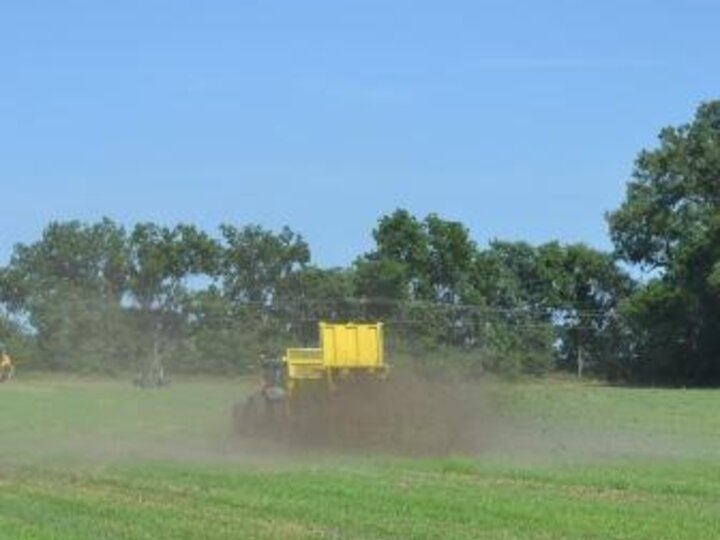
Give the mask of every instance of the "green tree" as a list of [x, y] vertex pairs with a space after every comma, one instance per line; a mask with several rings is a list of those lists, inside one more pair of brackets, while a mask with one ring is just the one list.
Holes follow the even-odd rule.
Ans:
[[232, 225], [225, 224], [220, 227], [225, 244], [220, 268], [225, 295], [233, 301], [254, 303], [269, 306], [280, 283], [293, 273], [305, 267], [310, 262], [310, 248], [302, 237], [286, 227], [276, 234], [259, 226], [249, 226], [239, 229]]
[[211, 286], [207, 288], [188, 292], [184, 299], [183, 311], [186, 315], [182, 347], [177, 348], [174, 355], [175, 367], [185, 372], [198, 373], [221, 373], [226, 374], [250, 372], [257, 367], [257, 358], [262, 351], [282, 343], [282, 335], [268, 336], [257, 315], [260, 311], [256, 306], [239, 306], [227, 299], [217, 287]]
[[617, 266], [611, 254], [598, 251], [583, 244], [562, 245], [554, 242], [538, 247], [539, 266], [546, 280], [544, 288], [546, 296], [545, 300], [559, 339], [557, 354], [559, 365], [566, 368], [575, 368], [580, 376], [586, 367], [600, 374], [618, 377], [617, 366], [620, 345], [617, 334], [622, 323], [620, 316], [620, 307], [635, 286], [630, 277]]
[[43, 232], [40, 240], [29, 245], [19, 244], [15, 247], [10, 263], [0, 274], [0, 294], [7, 307], [21, 319], [26, 320], [34, 330], [38, 347], [36, 362], [50, 367], [81, 366], [90, 369], [101, 366], [105, 368], [122, 361], [126, 356], [123, 344], [118, 338], [123, 332], [124, 322], [120, 307], [121, 300], [127, 288], [126, 270], [127, 266], [126, 234], [123, 228], [107, 218], [91, 226], [78, 221], [50, 223]]
[[163, 359], [173, 355], [185, 345], [185, 337], [187, 333], [188, 315], [184, 310], [190, 293], [188, 281], [195, 276], [209, 279], [218, 273], [221, 251], [219, 244], [208, 235], [191, 225], [181, 224], [171, 228], [151, 223], [140, 223], [135, 226], [129, 238], [128, 276], [129, 290], [135, 310], [136, 354], [142, 365], [161, 366]]
[[408, 269], [405, 263], [389, 259], [377, 259], [372, 256], [366, 256], [355, 261], [354, 272], [355, 289], [358, 297], [363, 299], [366, 303], [369, 317], [386, 318], [399, 313], [399, 306], [409, 299], [410, 291], [409, 286]]
[[461, 223], [445, 220], [432, 213], [421, 221], [402, 208], [381, 218], [373, 232], [375, 249], [358, 259], [356, 263], [358, 290], [362, 296], [378, 298], [382, 296], [391, 301], [404, 300], [417, 300], [435, 302], [456, 303], [461, 299], [473, 262], [476, 246], [469, 236], [469, 232]]
[[[630, 278], [616, 266], [612, 256], [581, 244], [567, 245], [553, 242], [536, 247], [526, 243], [493, 241], [487, 249], [478, 251], [470, 280], [471, 288], [467, 297], [486, 308], [480, 309], [473, 339], [504, 352], [497, 361], [507, 356], [517, 359], [521, 367], [529, 361], [532, 371], [540, 371], [539, 366], [549, 367], [546, 362], [553, 351], [559, 367], [581, 370], [586, 366], [604, 374], [612, 364], [613, 352], [607, 342], [617, 340], [617, 327], [619, 323], [619, 305], [633, 287]], [[512, 351], [524, 351], [524, 356], [511, 355]], [[533, 350], [540, 360], [533, 360]]]
[[4, 270], [8, 299], [19, 308], [25, 307], [40, 295], [52, 290], [58, 283], [106, 295], [121, 296], [126, 289], [126, 267], [127, 263], [126, 234], [123, 228], [106, 218], [97, 224], [89, 225], [76, 221], [51, 223], [45, 228], [39, 241], [29, 245], [19, 244], [15, 246], [10, 263]]
[[548, 278], [541, 273], [541, 267], [538, 263], [538, 252], [533, 246], [525, 242], [509, 242], [493, 240], [487, 249], [479, 251], [476, 255], [470, 277], [472, 299], [478, 301], [482, 300], [489, 306], [506, 310], [510, 312], [520, 307], [524, 311], [542, 309], [547, 307], [546, 303]]
[[279, 283], [275, 294], [274, 305], [275, 314], [285, 322], [284, 327], [285, 331], [295, 342], [305, 346], [314, 346], [317, 342], [317, 325], [319, 321], [341, 321], [362, 320], [366, 315], [364, 306], [355, 296], [353, 271], [349, 269], [338, 268], [322, 269], [312, 265], [292, 273]]
[[[392, 261], [380, 263], [378, 269], [386, 271], [389, 275], [379, 275], [382, 281], [389, 284], [388, 277], [395, 276], [390, 282], [402, 275], [404, 277], [407, 293], [411, 299], [429, 299], [432, 295], [431, 284], [429, 280], [429, 239], [424, 224], [406, 210], [398, 209], [394, 213], [382, 217], [372, 234], [376, 245], [376, 250], [362, 257], [368, 261]], [[388, 287], [380, 287], [365, 283], [371, 289], [385, 289]], [[403, 294], [396, 290], [395, 296]]]
[[465, 297], [478, 307], [474, 310], [474, 324], [470, 339], [483, 353], [481, 357], [484, 366], [493, 371], [542, 373], [552, 368], [554, 337], [550, 294], [552, 279], [543, 265], [537, 248], [525, 242], [509, 242], [494, 240], [486, 249], [477, 251], [470, 276], [470, 287]]
[[187, 279], [194, 276], [212, 276], [217, 274], [221, 252], [218, 243], [205, 233], [198, 230], [195, 226], [182, 224], [172, 228], [150, 223], [140, 223], [135, 226], [129, 238], [129, 255], [128, 272], [129, 290], [137, 304], [146, 311], [154, 309], [170, 309], [175, 306], [185, 287]]
[[427, 258], [428, 274], [427, 278], [434, 290], [434, 299], [446, 303], [456, 303], [462, 300], [464, 290], [469, 280], [469, 275], [477, 248], [474, 242], [470, 238], [469, 231], [462, 223], [458, 222], [443, 220], [435, 214], [430, 214], [424, 221], [424, 226], [427, 236], [428, 253]]
[[307, 319], [315, 322], [320, 319], [334, 320], [351, 319], [356, 312], [357, 303], [354, 297], [354, 290], [353, 271], [341, 268], [322, 269], [315, 266], [309, 266], [290, 274], [278, 284], [275, 296], [276, 307], [292, 320]]
[[621, 207], [607, 217], [618, 257], [651, 272], [652, 281], [633, 298], [627, 308], [630, 326], [634, 329], [633, 360], [628, 367], [632, 376], [648, 380], [682, 383], [707, 384], [720, 382], [720, 296], [717, 288], [720, 264], [720, 100], [700, 105], [692, 122], [678, 127], [669, 127], [661, 130], [658, 148], [642, 151], [636, 161], [632, 179], [628, 184], [626, 198]]

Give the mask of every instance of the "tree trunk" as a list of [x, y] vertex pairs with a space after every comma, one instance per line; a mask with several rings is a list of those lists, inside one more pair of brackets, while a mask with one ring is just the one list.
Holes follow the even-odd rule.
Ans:
[[585, 361], [584, 362], [583, 352], [582, 348], [578, 348], [577, 359], [577, 372], [578, 378], [582, 378], [583, 376], [584, 367]]

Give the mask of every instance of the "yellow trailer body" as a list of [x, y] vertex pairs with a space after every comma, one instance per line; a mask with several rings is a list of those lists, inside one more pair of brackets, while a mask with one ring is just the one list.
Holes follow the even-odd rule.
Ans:
[[382, 368], [384, 364], [382, 323], [366, 324], [342, 324], [320, 323], [320, 339], [324, 366], [328, 368], [351, 369], [356, 368], [367, 369]]
[[283, 361], [285, 368], [285, 383], [288, 394], [292, 397], [303, 391], [303, 388], [317, 390], [318, 386], [311, 381], [319, 381], [327, 391], [333, 392], [342, 380], [383, 379], [387, 369], [384, 358], [383, 323], [329, 323], [321, 322], [319, 326], [320, 348], [287, 348]]

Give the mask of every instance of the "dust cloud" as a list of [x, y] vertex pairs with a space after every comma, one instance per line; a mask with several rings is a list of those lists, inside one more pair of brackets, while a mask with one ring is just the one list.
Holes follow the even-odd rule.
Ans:
[[[0, 405], [4, 416], [0, 421], [0, 449], [5, 457], [1, 466], [32, 465], [63, 467], [150, 462], [248, 466], [277, 469], [364, 456], [434, 457], [463, 456], [475, 459], [561, 462], [623, 458], [694, 457], [710, 448], [700, 437], [694, 447], [688, 439], [638, 429], [635, 423], [596, 425], [583, 422], [585, 415], [576, 413], [571, 420], [547, 415], [543, 403], [537, 411], [508, 406], [508, 395], [532, 388], [484, 379], [469, 381], [458, 378], [439, 380], [393, 371], [386, 381], [364, 384], [341, 384], [335, 393], [303, 403], [291, 414], [270, 420], [264, 415], [259, 423], [239, 425], [233, 415], [233, 403], [242, 403], [258, 387], [255, 380], [182, 379], [163, 389], [139, 390], [125, 382], [102, 380], [62, 380], [40, 377], [35, 381], [15, 381], [1, 390]], [[592, 403], [577, 401], [580, 409]], [[553, 390], [547, 399], [555, 399]]]
[[357, 452], [413, 456], [474, 455], [491, 445], [502, 423], [490, 396], [483, 392], [482, 384], [457, 381], [432, 381], [410, 373], [392, 375], [386, 382], [344, 383], [332, 394], [315, 399], [300, 400], [279, 416], [261, 410], [255, 412], [260, 418], [238, 418], [238, 436], [249, 441], [263, 441], [292, 450], [330, 450], [350, 453]]

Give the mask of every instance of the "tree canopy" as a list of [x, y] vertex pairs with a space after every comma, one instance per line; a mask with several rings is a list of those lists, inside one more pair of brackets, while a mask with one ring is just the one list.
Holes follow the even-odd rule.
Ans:
[[678, 127], [667, 127], [660, 132], [658, 148], [642, 151], [638, 157], [624, 203], [608, 217], [617, 257], [652, 272], [650, 281], [631, 298], [626, 309], [635, 340], [633, 344], [634, 362], [629, 366], [633, 376], [648, 380], [708, 384], [720, 381], [720, 226], [720, 100], [700, 105], [692, 122]]

